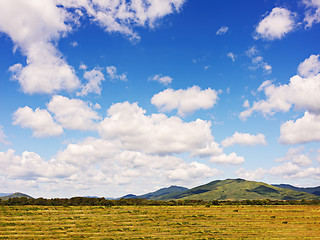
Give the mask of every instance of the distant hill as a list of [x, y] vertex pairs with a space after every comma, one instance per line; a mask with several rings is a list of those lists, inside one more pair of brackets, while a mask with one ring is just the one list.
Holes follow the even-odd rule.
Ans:
[[248, 181], [243, 179], [228, 179], [226, 180], [219, 180], [213, 181], [207, 184], [196, 187], [185, 191], [179, 192], [174, 192], [157, 197], [155, 200], [175, 200], [179, 199], [184, 200], [189, 199], [210, 201], [215, 200], [256, 200], [260, 199], [283, 200], [299, 200], [304, 199], [309, 200], [316, 199], [320, 200], [320, 197], [312, 194], [303, 192], [295, 191], [289, 189], [285, 189], [273, 186], [265, 183], [252, 181]]
[[1, 197], [0, 198], [2, 200], [7, 200], [11, 198], [19, 198], [21, 197], [32, 198], [32, 197], [26, 194], [21, 193], [17, 192], [18, 193], [15, 193]]
[[277, 184], [279, 185], [274, 184], [273, 186], [274, 186], [286, 189], [290, 189], [296, 191], [304, 192], [312, 194], [319, 196], [320, 196], [320, 186], [316, 187], [302, 188], [297, 187], [287, 184]]
[[0, 193], [0, 197], [8, 196], [9, 195], [14, 194], [12, 193]]
[[121, 197], [126, 199], [131, 198], [137, 199], [138, 198], [143, 199], [147, 199], [151, 200], [156, 199], [164, 195], [170, 194], [173, 193], [178, 193], [183, 192], [188, 190], [188, 188], [177, 186], [171, 186], [167, 188], [162, 188], [154, 192], [149, 193], [142, 195], [136, 196], [138, 195], [129, 194], [125, 196]]

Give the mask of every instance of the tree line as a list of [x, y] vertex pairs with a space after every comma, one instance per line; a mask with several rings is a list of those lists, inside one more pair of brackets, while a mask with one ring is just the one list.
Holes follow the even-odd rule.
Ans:
[[0, 205], [7, 206], [35, 205], [50, 206], [193, 206], [202, 205], [207, 207], [221, 205], [320, 205], [320, 200], [272, 200], [268, 199], [260, 200], [243, 200], [239, 201], [219, 200], [208, 201], [200, 200], [177, 200], [163, 201], [143, 199], [127, 199], [123, 198], [121, 199], [113, 200], [102, 198], [77, 197], [67, 198], [54, 198], [50, 199], [40, 198], [31, 198], [22, 197], [18, 198], [11, 198], [7, 200], [0, 200]]

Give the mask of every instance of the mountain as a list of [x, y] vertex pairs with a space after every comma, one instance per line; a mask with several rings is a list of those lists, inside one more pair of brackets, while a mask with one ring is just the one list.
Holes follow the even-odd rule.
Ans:
[[149, 193], [142, 195], [136, 196], [138, 195], [129, 194], [125, 196], [121, 197], [122, 198], [128, 199], [129, 198], [133, 198], [137, 199], [138, 198], [145, 199], [149, 199], [151, 200], [156, 199], [164, 195], [167, 195], [173, 193], [178, 193], [183, 192], [188, 190], [188, 188], [177, 186], [171, 186], [167, 188], [162, 188], [154, 192]]
[[297, 187], [287, 184], [276, 184], [272, 185], [274, 186], [286, 189], [290, 189], [296, 191], [304, 192], [312, 194], [319, 196], [320, 196], [320, 186], [316, 187], [302, 188]]
[[320, 199], [320, 197], [312, 194], [303, 192], [295, 191], [289, 189], [285, 189], [273, 186], [265, 183], [252, 181], [248, 181], [243, 179], [227, 179], [225, 180], [219, 180], [213, 181], [207, 184], [196, 187], [185, 191], [179, 192], [175, 192], [163, 195], [159, 197], [155, 198], [155, 200], [176, 200], [178, 199], [185, 200], [189, 199], [210, 201], [215, 200], [256, 200], [260, 199], [283, 200], [299, 200], [304, 199], [308, 200], [315, 199]]
[[9, 195], [14, 194], [12, 193], [0, 193], [0, 197], [8, 196]]
[[26, 194], [21, 193], [17, 192], [6, 196], [0, 197], [1, 200], [7, 200], [11, 198], [19, 198], [21, 197], [32, 198], [32, 197]]

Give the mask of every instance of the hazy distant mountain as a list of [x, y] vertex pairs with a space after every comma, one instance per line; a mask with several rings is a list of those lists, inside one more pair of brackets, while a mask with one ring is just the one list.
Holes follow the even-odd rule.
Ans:
[[289, 189], [285, 189], [273, 186], [265, 183], [259, 182], [249, 181], [241, 179], [229, 179], [225, 180], [219, 180], [213, 181], [207, 184], [203, 185], [182, 192], [165, 194], [155, 199], [159, 200], [183, 199], [182, 200], [190, 199], [211, 201], [214, 200], [256, 200], [261, 199], [284, 200], [299, 200], [304, 199], [308, 200], [315, 199], [320, 199], [320, 197], [309, 193], [294, 191]]
[[18, 193], [15, 193], [1, 197], [0, 198], [2, 200], [7, 200], [11, 198], [19, 198], [21, 197], [32, 198], [32, 197], [26, 194], [21, 193], [17, 192]]
[[131, 198], [151, 199], [156, 199], [162, 196], [163, 195], [165, 195], [173, 193], [178, 193], [183, 192], [187, 190], [188, 190], [188, 188], [177, 186], [171, 186], [167, 188], [162, 188], [154, 192], [148, 193], [143, 195], [139, 195], [139, 196], [131, 194], [121, 197], [122, 198], [127, 198], [125, 199]]
[[9, 195], [14, 194], [12, 193], [0, 193], [0, 197], [8, 196]]
[[319, 196], [320, 196], [320, 186], [316, 187], [312, 187], [304, 188], [297, 187], [287, 184], [275, 184], [272, 186], [274, 186], [286, 189], [290, 189], [296, 191], [304, 192], [312, 194]]

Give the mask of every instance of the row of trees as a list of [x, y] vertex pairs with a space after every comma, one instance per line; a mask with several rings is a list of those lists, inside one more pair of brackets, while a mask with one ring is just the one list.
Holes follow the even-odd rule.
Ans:
[[32, 198], [21, 197], [19, 198], [11, 198], [7, 200], [0, 200], [0, 205], [12, 206], [25, 205], [32, 205], [55, 206], [161, 206], [159, 205], [168, 206], [183, 206], [204, 205], [208, 207], [215, 205], [320, 205], [320, 200], [288, 200], [284, 201], [278, 200], [271, 200], [267, 199], [263, 200], [254, 200], [232, 201], [220, 201], [216, 200], [212, 201], [196, 200], [181, 200], [159, 201], [143, 199], [127, 199], [111, 200], [103, 198], [76, 197], [68, 199], [64, 198], [55, 198], [51, 199], [39, 198], [36, 199]]

